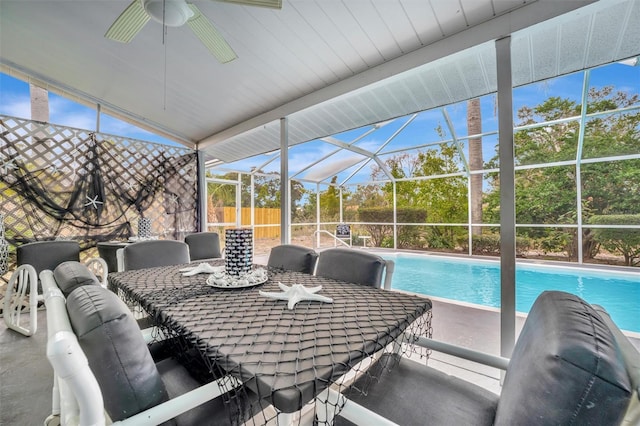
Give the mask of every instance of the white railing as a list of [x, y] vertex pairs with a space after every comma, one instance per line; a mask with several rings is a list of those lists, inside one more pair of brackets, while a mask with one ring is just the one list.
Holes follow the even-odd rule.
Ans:
[[347, 244], [344, 240], [338, 237], [334, 234], [328, 231], [324, 230], [318, 230], [314, 231], [314, 249], [320, 248], [320, 239], [317, 237], [321, 234], [326, 234], [332, 238], [333, 238], [334, 242], [334, 247], [336, 247], [338, 242], [342, 244], [347, 247], [351, 247], [351, 244]]

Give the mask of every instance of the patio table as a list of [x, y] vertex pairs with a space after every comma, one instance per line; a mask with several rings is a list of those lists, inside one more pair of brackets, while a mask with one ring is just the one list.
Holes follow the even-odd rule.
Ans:
[[[270, 404], [276, 408], [277, 419], [280, 424], [299, 419], [300, 411], [318, 395], [366, 358], [401, 347], [407, 328], [414, 334], [423, 335], [430, 333], [431, 301], [423, 297], [373, 288], [295, 272], [270, 269], [268, 282], [253, 287], [234, 289], [219, 289], [207, 285], [207, 274], [183, 276], [179, 271], [184, 265], [121, 272], [109, 274], [109, 285], [129, 302], [138, 303], [151, 315], [155, 322], [170, 334], [184, 338], [198, 349], [209, 367], [236, 377], [259, 398], [262, 407]], [[261, 296], [258, 291], [279, 292], [278, 282], [288, 285], [301, 284], [306, 287], [323, 286], [319, 294], [333, 298], [333, 303], [301, 301], [290, 311], [286, 302]], [[218, 260], [209, 263], [213, 265], [223, 264]], [[342, 407], [334, 407], [336, 413]]]

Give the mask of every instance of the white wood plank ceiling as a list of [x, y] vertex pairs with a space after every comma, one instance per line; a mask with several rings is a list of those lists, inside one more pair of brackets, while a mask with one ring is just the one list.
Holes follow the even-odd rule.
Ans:
[[640, 2], [629, 0], [361, 0], [284, 0], [281, 11], [206, 0], [193, 1], [236, 51], [238, 59], [224, 65], [217, 62], [187, 27], [170, 28], [163, 34], [162, 25], [151, 20], [128, 45], [103, 38], [105, 31], [131, 1], [111, 0], [59, 1], [35, 0], [1, 0], [0, 5], [0, 62], [1, 70], [91, 104], [100, 103], [102, 110], [206, 151], [209, 156], [228, 162], [279, 148], [279, 117], [289, 117], [291, 145], [389, 118], [486, 94], [497, 89], [493, 40], [511, 34], [513, 38], [514, 83], [518, 85], [640, 54]]

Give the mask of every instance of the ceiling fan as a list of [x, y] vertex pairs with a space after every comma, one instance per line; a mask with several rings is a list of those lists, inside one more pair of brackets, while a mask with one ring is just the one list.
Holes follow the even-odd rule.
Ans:
[[[211, 53], [215, 57], [222, 63], [227, 63], [238, 57], [222, 36], [211, 23], [200, 11], [195, 5], [188, 3], [184, 0], [134, 0], [131, 4], [125, 9], [106, 32], [105, 37], [109, 39], [125, 43], [129, 43], [145, 25], [151, 19], [166, 26], [179, 27], [186, 23]], [[250, 6], [258, 6], [277, 9], [281, 9], [283, 0], [216, 0]]]

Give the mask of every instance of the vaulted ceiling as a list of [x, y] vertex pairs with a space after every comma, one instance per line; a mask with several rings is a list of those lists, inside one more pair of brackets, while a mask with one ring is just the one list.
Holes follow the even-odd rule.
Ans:
[[279, 118], [288, 117], [290, 145], [421, 110], [495, 92], [497, 84], [494, 40], [512, 35], [513, 85], [523, 84], [623, 59], [640, 55], [640, 2], [627, 0], [284, 0], [280, 10], [209, 0], [192, 0], [239, 56], [225, 65], [215, 59], [187, 26], [165, 28], [152, 20], [127, 45], [103, 37], [106, 31], [131, 0], [54, 1], [46, 0], [1, 0], [0, 5], [0, 66], [2, 71], [90, 105], [100, 104], [101, 110], [207, 153], [208, 157], [228, 162], [277, 149], [280, 145]]

